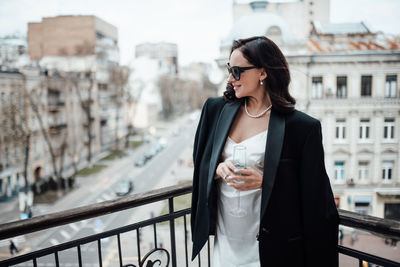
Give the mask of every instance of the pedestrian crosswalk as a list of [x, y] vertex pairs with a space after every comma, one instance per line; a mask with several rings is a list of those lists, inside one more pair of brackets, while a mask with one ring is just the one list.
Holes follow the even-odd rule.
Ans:
[[72, 223], [68, 225], [75, 231], [79, 231], [79, 228], [76, 223]]
[[52, 239], [49, 239], [49, 241], [53, 246], [58, 245], [61, 243], [59, 242], [54, 238], [50, 238]]
[[98, 197], [96, 199], [96, 203], [98, 203], [110, 200], [115, 198], [115, 194], [111, 192], [107, 191], [108, 192], [105, 192]]
[[61, 230], [60, 233], [65, 239], [69, 240], [71, 237], [72, 236], [65, 231], [66, 230]]

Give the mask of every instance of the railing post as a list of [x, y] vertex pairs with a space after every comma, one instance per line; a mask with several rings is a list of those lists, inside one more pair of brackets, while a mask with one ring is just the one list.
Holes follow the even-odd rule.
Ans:
[[184, 231], [185, 245], [185, 255], [186, 267], [188, 267], [189, 266], [188, 261], [188, 248], [187, 241], [188, 237], [187, 232], [188, 234], [187, 230], [187, 226], [186, 223], [187, 225], [186, 215], [184, 215], [184, 229], [185, 233]]
[[[171, 247], [172, 265], [172, 267], [176, 267], [177, 266], [176, 257], [176, 251], [175, 232], [175, 227], [174, 218], [171, 218], [170, 221], [170, 231]], [[173, 201], [173, 197], [171, 198], [169, 198], [169, 214], [172, 214], [174, 211]]]
[[101, 244], [101, 239], [99, 239], [97, 240], [98, 250], [99, 266], [102, 267], [102, 259]]
[[81, 250], [81, 246], [79, 245], [77, 246], [78, 256], [78, 263], [79, 267], [82, 267], [82, 259]]
[[136, 230], [137, 236], [136, 234], [137, 238], [137, 244], [138, 260], [138, 266], [141, 267], [142, 267], [141, 264], [141, 257], [140, 242], [141, 241], [140, 238], [141, 238], [140, 235], [140, 230], [138, 227]]

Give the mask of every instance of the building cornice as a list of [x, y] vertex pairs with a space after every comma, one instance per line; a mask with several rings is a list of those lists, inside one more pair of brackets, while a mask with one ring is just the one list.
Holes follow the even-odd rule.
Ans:
[[337, 52], [317, 53], [295, 54], [289, 54], [285, 55], [287, 60], [289, 64], [302, 64], [325, 63], [354, 63], [358, 62], [365, 63], [371, 63], [376, 62], [381, 63], [396, 62], [400, 62], [400, 50], [393, 50], [389, 51], [385, 50], [375, 50], [371, 51], [369, 50], [367, 51], [355, 51]]

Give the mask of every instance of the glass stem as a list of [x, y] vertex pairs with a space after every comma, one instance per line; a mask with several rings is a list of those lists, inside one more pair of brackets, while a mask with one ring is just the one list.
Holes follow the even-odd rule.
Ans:
[[240, 192], [238, 189], [238, 210], [240, 210], [241, 209], [240, 204]]

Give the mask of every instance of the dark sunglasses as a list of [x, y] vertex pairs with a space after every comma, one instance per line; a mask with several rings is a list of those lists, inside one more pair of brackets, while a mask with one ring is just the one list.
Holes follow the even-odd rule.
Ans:
[[229, 73], [232, 74], [233, 78], [237, 81], [241, 80], [240, 79], [240, 74], [245, 71], [248, 70], [257, 68], [256, 66], [244, 67], [235, 66], [231, 67], [229, 63], [227, 63], [226, 66]]

